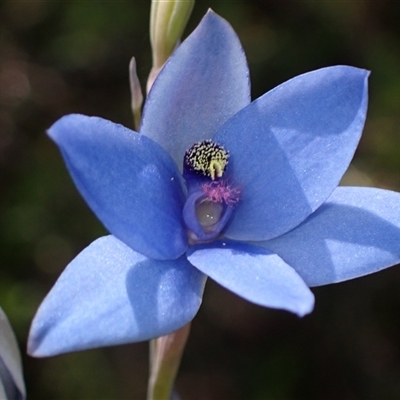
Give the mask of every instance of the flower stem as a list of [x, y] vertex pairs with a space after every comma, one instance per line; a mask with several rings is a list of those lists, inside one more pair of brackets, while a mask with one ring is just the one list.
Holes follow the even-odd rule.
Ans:
[[176, 377], [184, 349], [190, 332], [190, 323], [178, 330], [165, 336], [150, 341], [150, 376], [149, 380], [147, 400], [170, 400], [171, 398], [174, 382]]

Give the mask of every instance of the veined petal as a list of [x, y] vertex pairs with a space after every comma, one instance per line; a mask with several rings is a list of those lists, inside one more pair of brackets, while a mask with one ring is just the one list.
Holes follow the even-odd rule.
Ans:
[[60, 119], [49, 129], [48, 134], [59, 146], [70, 173], [78, 189], [96, 215], [110, 232], [133, 249], [149, 257], [157, 259], [175, 259], [184, 253], [187, 247], [187, 240], [182, 217], [184, 201], [180, 175], [176, 166], [172, 159], [157, 143], [122, 126], [100, 118], [80, 115], [69, 115]]
[[28, 345], [29, 354], [39, 357], [92, 348], [146, 340], [167, 334], [179, 328], [193, 319], [200, 305], [206, 277], [190, 265], [185, 256], [176, 260], [160, 261], [149, 259], [134, 251], [113, 236], [107, 236], [97, 240], [79, 254], [68, 266], [41, 305], [32, 323]]
[[338, 66], [318, 70], [299, 76], [279, 86], [252, 103], [226, 123], [213, 139], [224, 146], [231, 154], [226, 174], [242, 188], [241, 199], [235, 211], [231, 224], [226, 231], [226, 236], [237, 240], [267, 240], [283, 234], [296, 226], [315, 210], [327, 199], [339, 182], [352, 158], [362, 131], [367, 111], [367, 71], [345, 66]]
[[226, 288], [240, 296], [254, 303], [268, 307], [287, 310], [301, 316], [311, 312], [314, 304], [314, 296], [299, 275], [277, 255], [258, 247], [238, 242], [216, 242], [211, 245], [202, 245], [193, 247], [188, 250], [188, 259], [195, 267]]
[[177, 49], [167, 62], [153, 85], [145, 105], [140, 132], [161, 144], [172, 156], [180, 168], [183, 161], [184, 152], [196, 142], [202, 139], [210, 138], [221, 127], [224, 122], [250, 102], [249, 74], [246, 59], [238, 38], [229, 23], [210, 10], [196, 29]]
[[11, 327], [5, 314], [0, 307], [0, 399], [24, 399], [26, 395], [24, 381], [22, 373], [22, 368], [20, 355], [16, 339]]
[[298, 227], [290, 232], [278, 238], [260, 244], [277, 254], [296, 270], [309, 286], [315, 286], [338, 282], [351, 279], [378, 271], [396, 264], [400, 262], [400, 194], [382, 189], [354, 187], [338, 187], [327, 202]]

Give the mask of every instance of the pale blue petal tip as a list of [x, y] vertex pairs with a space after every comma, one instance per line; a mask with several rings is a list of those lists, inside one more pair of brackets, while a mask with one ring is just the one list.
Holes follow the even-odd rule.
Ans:
[[240, 296], [254, 303], [268, 307], [286, 310], [301, 316], [311, 312], [314, 305], [314, 296], [299, 275], [277, 255], [266, 251], [261, 248], [243, 243], [228, 241], [222, 241], [206, 246], [195, 246], [188, 251], [188, 259], [194, 266], [220, 284]]
[[112, 235], [97, 240], [79, 254], [67, 267], [38, 310], [31, 327], [28, 345], [28, 353], [37, 357], [48, 356], [91, 348], [148, 340], [174, 331], [191, 321], [200, 306], [206, 277], [190, 265], [185, 257], [172, 261], [158, 261], [149, 259], [135, 252]]

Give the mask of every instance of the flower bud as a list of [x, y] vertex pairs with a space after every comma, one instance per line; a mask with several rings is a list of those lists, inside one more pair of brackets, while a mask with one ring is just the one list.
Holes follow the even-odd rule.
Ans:
[[150, 35], [153, 59], [153, 68], [161, 68], [172, 53], [179, 41], [182, 35], [194, 5], [194, 0], [152, 0], [150, 26]]
[[179, 43], [181, 37], [193, 8], [194, 4], [194, 0], [152, 0], [150, 23], [150, 36], [152, 51], [153, 65], [147, 83], [147, 92], [149, 92], [152, 85], [162, 67]]

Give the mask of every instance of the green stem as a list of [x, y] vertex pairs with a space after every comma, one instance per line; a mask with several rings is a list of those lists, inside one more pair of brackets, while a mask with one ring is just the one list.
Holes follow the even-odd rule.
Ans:
[[182, 356], [190, 331], [190, 323], [174, 332], [159, 338], [151, 340], [150, 345], [150, 376], [149, 380], [147, 400], [170, 400], [176, 376], [178, 371]]

